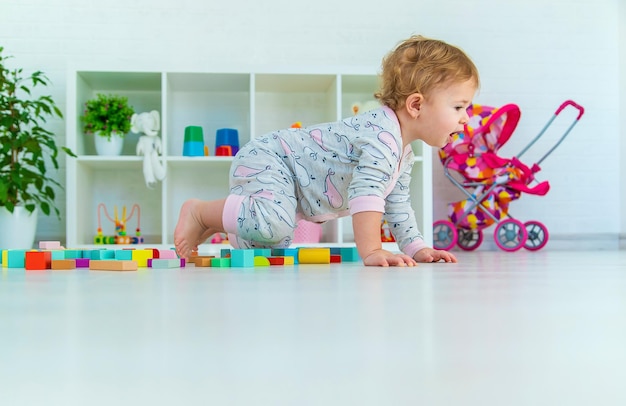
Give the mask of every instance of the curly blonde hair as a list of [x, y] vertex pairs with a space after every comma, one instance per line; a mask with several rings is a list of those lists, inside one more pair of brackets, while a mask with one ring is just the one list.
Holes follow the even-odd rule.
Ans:
[[382, 63], [382, 71], [380, 75], [381, 89], [373, 95], [382, 103], [395, 111], [401, 106], [409, 95], [416, 93], [420, 93], [426, 96], [435, 88], [448, 83], [463, 82], [474, 79], [477, 89], [479, 85], [479, 76], [477, 68], [468, 56], [460, 49], [439, 40], [430, 39], [419, 35], [415, 35], [398, 44], [396, 48], [386, 55]]

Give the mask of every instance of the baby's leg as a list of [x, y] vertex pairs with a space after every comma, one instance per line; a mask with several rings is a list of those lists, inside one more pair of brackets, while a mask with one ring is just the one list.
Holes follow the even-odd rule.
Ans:
[[224, 232], [222, 222], [222, 215], [225, 199], [209, 201], [204, 201], [196, 199], [192, 199], [185, 202], [181, 208], [179, 218], [174, 233], [174, 242], [177, 252], [180, 257], [188, 259], [192, 251], [197, 249], [198, 245], [205, 241], [208, 237], [218, 232]]

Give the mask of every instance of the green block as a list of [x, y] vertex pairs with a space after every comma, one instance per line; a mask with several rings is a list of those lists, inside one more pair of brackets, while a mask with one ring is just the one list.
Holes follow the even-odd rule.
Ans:
[[231, 265], [231, 258], [212, 258], [211, 261], [211, 267], [224, 268], [229, 268]]

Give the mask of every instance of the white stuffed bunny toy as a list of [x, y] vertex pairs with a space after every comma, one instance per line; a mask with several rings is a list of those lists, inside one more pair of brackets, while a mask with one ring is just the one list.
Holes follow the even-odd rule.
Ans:
[[159, 159], [159, 155], [161, 152], [161, 139], [157, 136], [160, 129], [160, 116], [158, 111], [154, 110], [150, 112], [145, 112], [138, 114], [133, 114], [131, 118], [131, 131], [137, 134], [141, 133], [145, 134], [139, 138], [136, 150], [137, 155], [144, 155], [143, 167], [143, 171], [147, 188], [153, 188], [155, 184], [165, 178], [165, 170]]

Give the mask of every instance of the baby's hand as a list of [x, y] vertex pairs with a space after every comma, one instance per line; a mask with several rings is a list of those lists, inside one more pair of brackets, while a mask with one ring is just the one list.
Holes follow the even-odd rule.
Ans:
[[414, 259], [418, 262], [439, 262], [437, 261], [451, 262], [455, 263], [458, 262], [455, 256], [447, 251], [441, 250], [436, 250], [432, 248], [423, 248], [414, 255]]
[[417, 265], [416, 261], [408, 255], [402, 254], [395, 254], [391, 252], [384, 250], [380, 249], [372, 252], [363, 259], [364, 265], [369, 266], [380, 266], [384, 267], [395, 266], [413, 266]]

